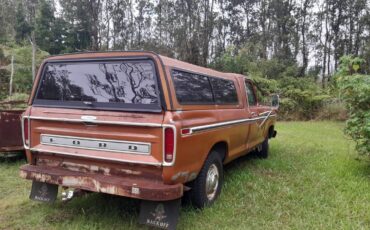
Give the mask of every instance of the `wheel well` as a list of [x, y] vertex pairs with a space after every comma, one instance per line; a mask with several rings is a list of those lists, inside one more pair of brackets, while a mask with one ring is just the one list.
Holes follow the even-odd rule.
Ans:
[[273, 125], [269, 127], [268, 134], [268, 138], [272, 138], [274, 133], [274, 126]]
[[227, 155], [228, 151], [228, 144], [226, 142], [222, 141], [223, 142], [219, 142], [214, 145], [213, 146], [211, 150], [211, 153], [214, 149], [218, 154], [220, 154], [222, 161], [222, 163], [225, 159]]

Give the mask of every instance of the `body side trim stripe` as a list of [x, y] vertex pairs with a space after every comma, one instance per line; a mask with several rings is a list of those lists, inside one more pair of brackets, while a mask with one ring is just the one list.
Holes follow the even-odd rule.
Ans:
[[[30, 119], [36, 120], [57, 121], [62, 122], [83, 123], [102, 124], [123, 125], [132, 126], [153, 127], [162, 127], [166, 125], [164, 125], [156, 123], [140, 123], [130, 122], [108, 121], [103, 121], [95, 120], [87, 121], [80, 119], [74, 119], [58, 118], [42, 117], [32, 116], [27, 117]], [[252, 122], [267, 118], [268, 116], [259, 116], [259, 117], [244, 119], [234, 120], [223, 122], [215, 123], [207, 125], [197, 126], [189, 128], [192, 132], [202, 131], [203, 130], [215, 128], [232, 125], [241, 123]], [[269, 116], [270, 117], [274, 117], [277, 115], [275, 114]]]
[[218, 128], [232, 125], [244, 123], [251, 123], [260, 120], [264, 120], [268, 118], [269, 117], [274, 117], [277, 115], [275, 114], [268, 116], [261, 116], [253, 118], [244, 119], [227, 121], [228, 122], [222, 122], [206, 125], [192, 127], [183, 129], [190, 129], [190, 131], [188, 134], [184, 134], [184, 136], [187, 135], [192, 134], [196, 132], [199, 132], [216, 128]]

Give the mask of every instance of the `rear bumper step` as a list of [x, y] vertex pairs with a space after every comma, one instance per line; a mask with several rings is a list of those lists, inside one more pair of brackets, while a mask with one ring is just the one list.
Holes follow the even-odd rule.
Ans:
[[72, 171], [60, 168], [44, 166], [24, 165], [20, 169], [20, 174], [21, 178], [42, 182], [91, 191], [95, 192], [99, 192], [116, 195], [154, 201], [160, 201], [173, 200], [182, 197], [183, 193], [183, 184], [170, 185], [166, 185], [158, 181], [153, 181], [145, 179], [132, 179], [115, 176], [90, 173], [85, 173]]

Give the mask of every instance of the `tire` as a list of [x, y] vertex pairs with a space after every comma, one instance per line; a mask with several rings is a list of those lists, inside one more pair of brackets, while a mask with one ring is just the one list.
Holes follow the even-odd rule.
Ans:
[[[206, 160], [198, 176], [192, 183], [192, 188], [190, 191], [190, 197], [192, 204], [196, 207], [201, 209], [208, 206], [212, 205], [219, 195], [220, 195], [223, 183], [223, 168], [222, 161], [220, 155], [217, 151], [212, 151]], [[208, 179], [208, 186], [207, 183], [207, 177]]]
[[262, 142], [261, 147], [261, 148], [259, 151], [257, 148], [256, 152], [256, 156], [259, 158], [264, 159], [268, 158], [269, 152], [269, 145], [268, 141], [269, 139], [267, 136], [266, 139]]

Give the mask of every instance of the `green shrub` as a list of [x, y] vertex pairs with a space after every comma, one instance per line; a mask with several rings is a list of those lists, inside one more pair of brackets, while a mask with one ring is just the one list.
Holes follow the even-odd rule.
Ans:
[[9, 90], [7, 86], [8, 86], [9, 78], [9, 72], [7, 69], [7, 67], [10, 62], [6, 57], [3, 50], [1, 46], [0, 47], [0, 101], [5, 98], [8, 94]]
[[[344, 107], [336, 102], [334, 103], [335, 99], [328, 92], [324, 90], [311, 79], [309, 78], [299, 78], [287, 77], [277, 80], [258, 77], [252, 77], [252, 78], [256, 85], [258, 90], [258, 96], [264, 104], [269, 103], [271, 94], [278, 93], [281, 97], [279, 112], [279, 118], [285, 120], [301, 120], [324, 119], [329, 119], [333, 118], [336, 120], [342, 120], [346, 113]], [[336, 103], [336, 108], [340, 115], [335, 116], [334, 108], [327, 106]], [[322, 111], [326, 108], [327, 110], [327, 114]]]
[[259, 100], [259, 102], [263, 104], [268, 105], [271, 103], [271, 95], [278, 92], [278, 83], [276, 80], [272, 80], [265, 78], [259, 77], [255, 76], [257, 77], [253, 77], [252, 79], [256, 86], [257, 90], [257, 96]]
[[351, 56], [345, 56], [341, 58], [340, 67], [335, 78], [340, 93], [340, 97], [345, 101], [346, 107], [349, 113], [349, 118], [346, 123], [346, 133], [356, 142], [356, 146], [359, 153], [370, 156], [370, 75], [360, 74], [362, 69], [364, 69], [365, 61], [359, 58], [355, 58]]
[[0, 105], [0, 109], [23, 109], [27, 107], [27, 103], [29, 96], [28, 94], [22, 93], [16, 93], [9, 97], [5, 98], [4, 101], [9, 101], [16, 102], [18, 103], [6, 104]]
[[342, 101], [336, 98], [330, 98], [332, 99], [325, 100], [323, 105], [319, 111], [317, 113], [315, 117], [315, 120], [325, 120], [342, 121], [346, 121], [348, 118], [348, 114], [344, 104]]
[[370, 75], [366, 75], [354, 74], [356, 75], [342, 76], [338, 77], [337, 81], [341, 92], [341, 96], [345, 102], [349, 113], [349, 118], [346, 124], [346, 133], [350, 135], [354, 139], [357, 144], [357, 149], [361, 154], [365, 154], [370, 156]]
[[323, 107], [326, 101], [331, 99], [331, 96], [321, 88], [312, 80], [308, 78], [299, 78], [285, 77], [278, 81], [278, 85], [279, 93], [281, 97], [281, 106], [279, 112], [283, 119], [288, 120], [308, 120], [315, 119], [318, 113]]

